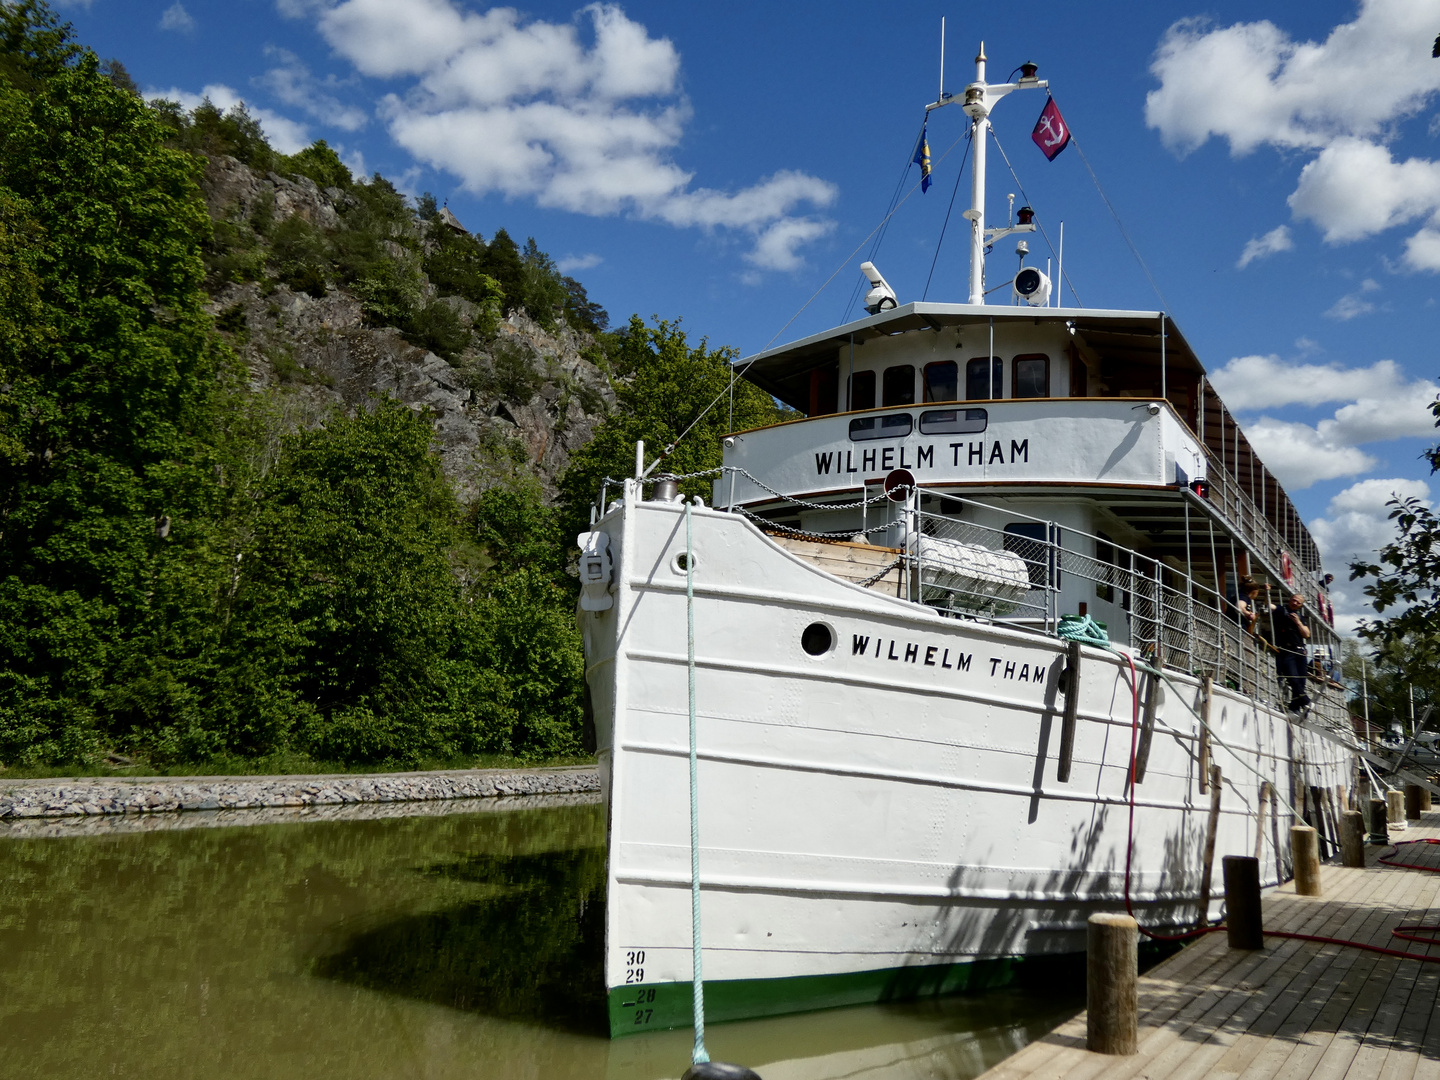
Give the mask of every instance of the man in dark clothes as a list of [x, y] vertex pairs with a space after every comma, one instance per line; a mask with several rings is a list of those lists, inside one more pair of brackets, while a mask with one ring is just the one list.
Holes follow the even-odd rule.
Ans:
[[1306, 675], [1306, 642], [1311, 636], [1304, 607], [1304, 596], [1297, 593], [1289, 597], [1284, 607], [1274, 617], [1277, 672], [1283, 686], [1288, 685], [1291, 698], [1290, 709], [1297, 711], [1309, 706]]

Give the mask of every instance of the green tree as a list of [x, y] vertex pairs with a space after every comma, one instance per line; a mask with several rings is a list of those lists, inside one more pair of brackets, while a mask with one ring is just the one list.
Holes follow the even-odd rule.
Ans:
[[[678, 323], [660, 320], [650, 327], [634, 315], [625, 331], [614, 338], [608, 359], [616, 381], [617, 408], [599, 425], [592, 441], [575, 453], [560, 483], [565, 503], [567, 532], [578, 532], [587, 525], [589, 505], [597, 498], [603, 477], [620, 478], [633, 475], [637, 440], [646, 442], [647, 463], [664, 456], [656, 472], [686, 474], [716, 468], [722, 463], [721, 439], [730, 430], [740, 430], [772, 424], [795, 416], [758, 388], [742, 379], [734, 382], [733, 429], [729, 399], [734, 351], [727, 348], [712, 350], [705, 341], [691, 348]], [[682, 491], [711, 498], [710, 477], [684, 481]]]
[[282, 164], [284, 171], [309, 178], [322, 188], [333, 187], [344, 190], [352, 186], [353, 178], [348, 168], [325, 140], [321, 139], [295, 154], [285, 158]]
[[103, 738], [108, 704], [129, 645], [156, 616], [167, 565], [187, 558], [213, 495], [206, 434], [212, 424], [223, 361], [202, 306], [200, 244], [209, 231], [194, 158], [165, 146], [170, 130], [142, 101], [101, 74], [95, 55], [81, 51], [49, 64], [36, 40], [50, 41], [51, 60], [70, 48], [37, 6], [31, 38], [13, 31], [18, 8], [5, 7], [9, 41], [21, 40], [7, 67], [24, 77], [0, 82], [0, 191], [23, 206], [36, 238], [30, 258], [44, 335], [17, 350], [7, 393], [7, 440], [18, 449], [0, 467], [0, 758], [81, 755]]
[[503, 295], [503, 307], [506, 312], [522, 307], [525, 301], [526, 271], [519, 249], [505, 230], [500, 228], [486, 247], [481, 268], [483, 272], [496, 281]]
[[[1390, 500], [1390, 519], [1396, 523], [1398, 536], [1379, 551], [1378, 561], [1357, 560], [1351, 564], [1351, 580], [1371, 578], [1362, 590], [1378, 615], [1394, 609], [1391, 616], [1362, 622], [1359, 635], [1372, 643], [1383, 653], [1397, 648], [1403, 656], [1403, 668], [1411, 683], [1440, 686], [1440, 603], [1440, 517], [1419, 499], [1411, 497]], [[1424, 452], [1434, 472], [1440, 468], [1440, 444]], [[1440, 427], [1440, 397], [1430, 406]]]

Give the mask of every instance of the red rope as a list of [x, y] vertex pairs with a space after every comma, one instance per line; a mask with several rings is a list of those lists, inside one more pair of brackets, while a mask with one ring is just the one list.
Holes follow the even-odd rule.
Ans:
[[[1127, 914], [1135, 918], [1130, 892], [1135, 810], [1135, 776], [1139, 715], [1138, 677], [1132, 657], [1127, 653], [1132, 679], [1132, 725], [1129, 774], [1129, 813], [1124, 882], [1124, 900]], [[1261, 930], [1265, 936], [1292, 939], [1355, 948], [1384, 955], [1432, 963], [1440, 962], [1440, 956], [1418, 954], [1346, 939], [1273, 930]], [[1419, 934], [1440, 935], [1440, 925], [1402, 924], [1391, 930], [1394, 937], [1429, 945], [1440, 945], [1440, 937], [1424, 937]], [[1173, 935], [1160, 934], [1145, 927], [1136, 920], [1139, 933], [1153, 940], [1167, 942], [1185, 941], [1228, 928], [1224, 921]], [[1439, 872], [1440, 868], [1418, 864], [1394, 862], [1390, 856], [1381, 856], [1378, 861], [1392, 866]], [[1417, 843], [1440, 844], [1440, 839], [1427, 838], [1418, 840], [1397, 842], [1393, 847]], [[1202, 899], [1208, 906], [1208, 897]]]

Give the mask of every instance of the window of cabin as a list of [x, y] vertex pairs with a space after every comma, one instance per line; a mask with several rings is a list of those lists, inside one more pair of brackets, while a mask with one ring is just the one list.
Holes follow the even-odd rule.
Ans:
[[1088, 368], [1080, 356], [1076, 355], [1071, 358], [1070, 391], [1070, 397], [1083, 397], [1088, 396]]
[[1001, 357], [991, 357], [990, 369], [987, 373], [986, 357], [971, 358], [966, 364], [966, 400], [982, 400], [1003, 397], [1003, 364]]
[[874, 371], [861, 371], [850, 375], [849, 401], [848, 406], [849, 410], [867, 410], [875, 407], [876, 399], [876, 376]]
[[883, 371], [883, 396], [882, 405], [886, 407], [915, 404], [915, 366], [906, 364], [889, 367]]
[[807, 415], [812, 416], [832, 414], [838, 412], [838, 364], [832, 364], [824, 367], [812, 369], [809, 375], [809, 407]]
[[927, 403], [934, 402], [946, 402], [958, 400], [958, 364], [954, 361], [940, 361], [927, 364], [923, 369], [923, 401]]
[[1059, 528], [1040, 522], [1007, 523], [1004, 528], [1003, 545], [1005, 551], [1019, 556], [1026, 564], [1031, 587], [1038, 589], [1051, 584], [1058, 589], [1060, 585], [1060, 574], [1056, 564], [1055, 553], [1059, 543]]
[[1016, 398], [1042, 398], [1049, 397], [1049, 357], [1043, 354], [1027, 354], [1014, 357], [1013, 361], [1012, 396]]
[[1112, 603], [1118, 601], [1124, 610], [1129, 611], [1131, 606], [1130, 593], [1126, 587], [1130, 580], [1133, 567], [1132, 556], [1115, 545], [1112, 539], [1103, 532], [1096, 530], [1096, 561], [1105, 565], [1100, 568], [1100, 576], [1106, 580], [1096, 584], [1096, 593], [1098, 598]]

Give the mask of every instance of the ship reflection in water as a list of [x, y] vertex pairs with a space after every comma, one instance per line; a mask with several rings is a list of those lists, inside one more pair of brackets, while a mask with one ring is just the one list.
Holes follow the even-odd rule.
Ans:
[[[180, 830], [174, 817], [123, 824], [91, 820], [64, 826], [0, 826], [0, 1016], [8, 1077], [272, 1077], [283, 1073], [375, 1077], [656, 1080], [678, 1076], [688, 1061], [689, 1032], [660, 1032], [612, 1042], [606, 1038], [601, 963], [604, 891], [603, 806], [573, 804], [502, 810], [492, 801], [459, 814], [348, 811], [334, 820], [287, 821], [284, 815], [188, 815]], [[748, 1063], [769, 1080], [975, 1076], [1082, 1007], [1078, 996], [1018, 990], [979, 997], [864, 1007], [713, 1026], [707, 1040], [714, 1057]]]

